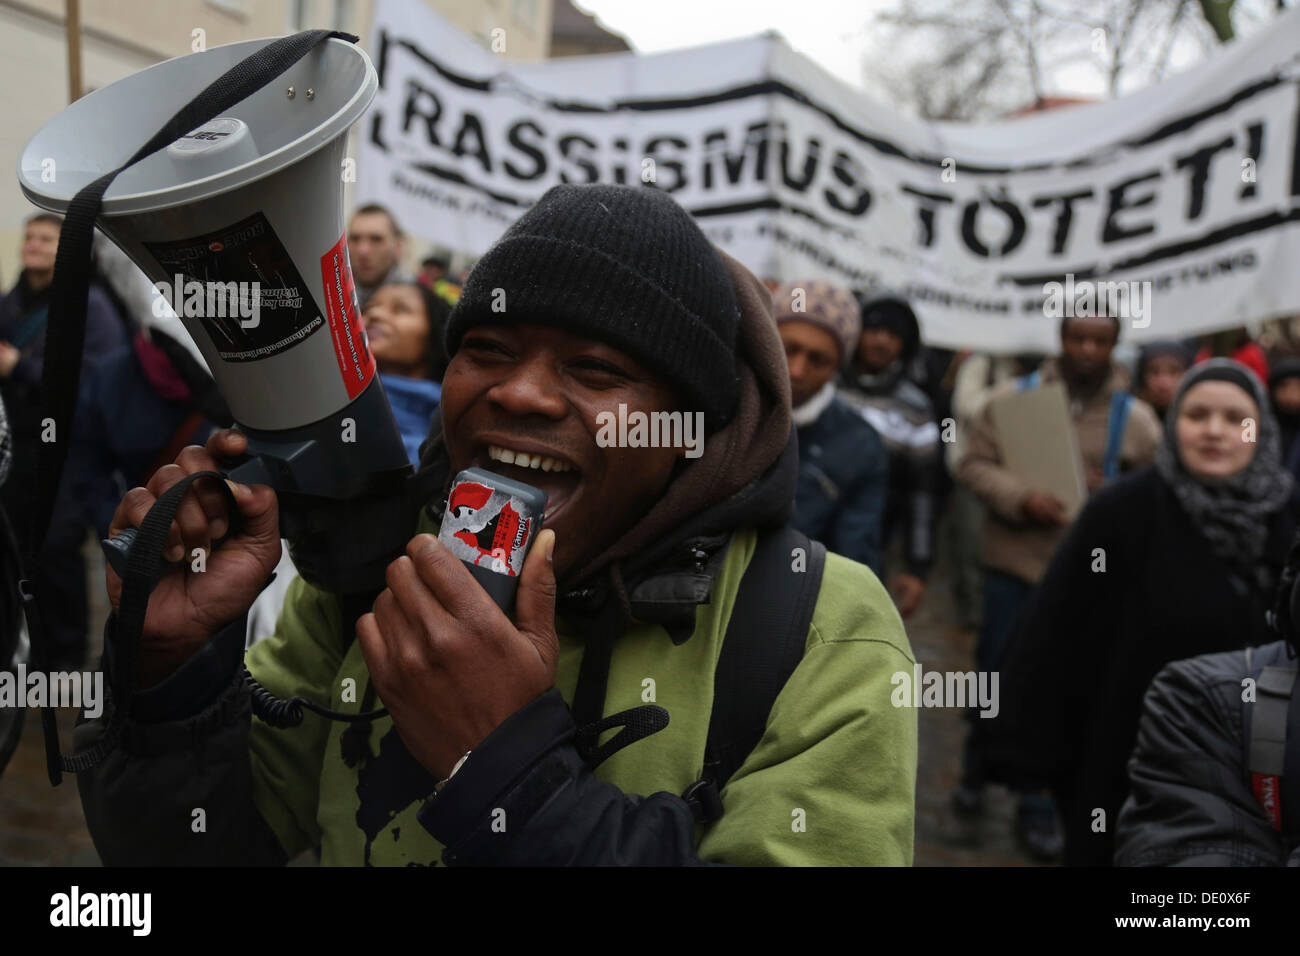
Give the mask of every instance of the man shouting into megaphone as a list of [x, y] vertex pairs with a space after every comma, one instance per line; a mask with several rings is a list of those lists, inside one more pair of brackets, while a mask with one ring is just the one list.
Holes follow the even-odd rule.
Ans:
[[[653, 187], [556, 186], [511, 227], [475, 268], [448, 323], [441, 415], [422, 451], [421, 472], [434, 472], [444, 492], [452, 475], [474, 466], [538, 487], [549, 496], [545, 523], [520, 573], [515, 619], [506, 616], [437, 537], [441, 502], [426, 507], [371, 610], [352, 625], [337, 598], [298, 579], [291, 588], [274, 636], [252, 647], [243, 662], [265, 689], [358, 714], [383, 706], [389, 715], [346, 725], [308, 713], [297, 728], [276, 729], [251, 718], [247, 689], [239, 677], [246, 611], [272, 573], [280, 552], [276, 497], [268, 486], [236, 487], [239, 527], [214, 553], [207, 551], [233, 527], [221, 490], [193, 486], [171, 527], [168, 558], [187, 561], [164, 575], [149, 601], [136, 697], [118, 749], [79, 780], [88, 825], [106, 864], [280, 863], [311, 849], [327, 864], [908, 864], [912, 858], [917, 715], [891, 701], [892, 675], [912, 672], [913, 658], [893, 603], [869, 568], [825, 551], [787, 527], [798, 465], [790, 427], [788, 375], [767, 292], [750, 272], [712, 247], [684, 209]], [[138, 526], [157, 498], [180, 479], [245, 450], [243, 435], [223, 430], [124, 496], [111, 533]], [[791, 648], [775, 686], [746, 666]], [[679, 426], [697, 416], [703, 424], [702, 446]], [[110, 569], [107, 588], [116, 611], [122, 584]], [[84, 744], [102, 732], [102, 720], [78, 728]], [[200, 572], [187, 560], [197, 548], [207, 557]]]

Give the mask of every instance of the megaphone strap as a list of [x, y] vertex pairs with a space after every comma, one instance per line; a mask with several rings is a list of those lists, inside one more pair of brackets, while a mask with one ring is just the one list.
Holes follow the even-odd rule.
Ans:
[[112, 562], [123, 582], [117, 617], [116, 644], [113, 650], [114, 668], [109, 678], [114, 704], [105, 732], [95, 744], [80, 752], [60, 758], [63, 771], [78, 773], [96, 766], [117, 744], [135, 694], [142, 634], [150, 595], [162, 572], [162, 556], [175, 515], [185, 494], [196, 481], [205, 478], [216, 479], [232, 514], [238, 514], [235, 498], [219, 472], [202, 471], [189, 474], [164, 492], [150, 509], [138, 529], [130, 529], [114, 538], [119, 547], [124, 540], [127, 545], [125, 562]]
[[[244, 100], [277, 78], [322, 42], [333, 37], [355, 43], [359, 37], [337, 31], [309, 30], [276, 40], [231, 67], [173, 115], [146, 144], [120, 166], [81, 189], [68, 205], [57, 251], [48, 322], [41, 402], [43, 420], [55, 423], [53, 440], [42, 443], [37, 454], [37, 496], [29, 512], [30, 532], [27, 538], [22, 587], [34, 662], [38, 669], [48, 669], [47, 649], [33, 590], [37, 558], [48, 531], [67, 455], [69, 437], [77, 403], [88, 297], [93, 230], [104, 196], [118, 174]], [[63, 771], [78, 772], [85, 760], [61, 757], [53, 709], [42, 708], [47, 767], [52, 786], [60, 784]], [[143, 603], [139, 609], [143, 624]]]
[[[63, 759], [64, 770], [79, 772], [93, 768], [115, 746], [135, 694], [142, 635], [149, 597], [163, 572], [162, 557], [169, 532], [184, 495], [193, 484], [203, 478], [216, 479], [228, 505], [230, 535], [238, 533], [240, 521], [236, 502], [223, 475], [215, 471], [200, 471], [186, 476], [166, 491], [150, 509], [138, 529], [126, 529], [104, 545], [107, 559], [123, 580], [113, 651], [114, 671], [110, 676], [114, 709], [103, 737], [91, 748]], [[298, 696], [282, 701], [260, 685], [244, 667], [243, 678], [249, 693], [253, 712], [266, 723], [283, 729], [300, 725], [304, 708], [328, 719], [346, 722], [371, 721], [387, 715], [386, 708], [354, 714], [335, 711]]]

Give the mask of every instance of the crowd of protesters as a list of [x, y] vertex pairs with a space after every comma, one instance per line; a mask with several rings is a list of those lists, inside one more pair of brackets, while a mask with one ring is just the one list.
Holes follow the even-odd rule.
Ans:
[[[1188, 712], [1218, 690], [1189, 661], [1177, 687], [1152, 679], [1171, 663], [1208, 654], [1221, 683], [1259, 673], [1247, 649], [1267, 644], [1264, 660], [1286, 664], [1289, 632], [1269, 616], [1292, 542], [1299, 562], [1300, 359], [1280, 353], [1272, 359], [1240, 329], [1194, 341], [1161, 341], [1141, 347], [1132, 371], [1113, 358], [1124, 327], [1118, 315], [1080, 315], [1060, 321], [1060, 354], [1048, 356], [933, 353], [930, 363], [917, 362], [919, 327], [905, 299], [889, 293], [860, 294], [857, 314], [846, 308], [847, 291], [811, 278], [775, 287], [776, 313], [788, 354], [802, 463], [795, 518], [812, 535], [879, 570], [878, 545], [902, 529], [896, 601], [905, 619], [919, 604], [935, 527], [942, 523], [957, 625], [978, 631], [976, 667], [1001, 677], [1001, 713], [996, 720], [973, 720], [951, 806], [960, 818], [980, 817], [988, 783], [1005, 783], [1019, 794], [1014, 831], [1027, 856], [1074, 865], [1109, 865], [1122, 845], [1124, 862], [1284, 863], [1295, 842], [1250, 794], [1250, 774], [1240, 761], [1241, 717], [1195, 728], [1223, 760], [1208, 770], [1185, 740], [1165, 752], [1149, 740], [1134, 754], [1147, 688], [1153, 687], [1146, 718], [1170, 739], [1179, 739], [1168, 712], [1171, 696]], [[1053, 492], [1031, 486], [1007, 466], [991, 409], [998, 399], [1054, 382], [1063, 384], [1088, 500], [1076, 518]], [[1201, 784], [1244, 781], [1234, 792], [1187, 798], [1188, 775]], [[878, 432], [887, 450], [874, 465], [863, 421]], [[945, 449], [936, 408], [951, 409]], [[841, 415], [844, 404], [861, 412], [860, 422]], [[1142, 788], [1132, 796], [1129, 761]], [[935, 478], [944, 466], [952, 480], [945, 486]], [[1200, 848], [1181, 842], [1191, 835], [1206, 841]], [[1249, 840], [1234, 847], [1234, 833], [1249, 833]], [[925, 370], [948, 365], [939, 379]]]
[[[1061, 320], [1055, 355], [998, 355], [927, 348], [918, 315], [900, 291], [849, 288], [815, 277], [763, 284], [710, 246], [677, 205], [654, 190], [560, 187], [520, 220], [461, 282], [452, 281], [449, 256], [434, 249], [414, 275], [403, 270], [406, 239], [394, 213], [376, 204], [358, 207], [347, 226], [350, 259], [370, 348], [412, 465], [465, 461], [454, 422], [528, 420], [521, 434], [541, 435], [596, 391], [708, 410], [713, 451], [694, 464], [668, 454], [643, 475], [612, 451], [575, 463], [627, 488], [589, 489], [610, 538], [581, 551], [576, 534], [556, 545], [555, 572], [573, 619], [626, 628], [656, 621], [681, 645], [696, 631], [695, 654], [714, 654], [729, 621], [696, 610], [741, 580], [733, 533], [748, 557], [760, 547], [738, 529], [788, 526], [830, 551], [813, 621], [823, 647], [881, 641], [832, 651], [839, 664], [795, 669], [778, 719], [798, 732], [755, 749], [730, 791], [738, 820], [797, 782], [763, 782], [762, 767], [814, 753], [804, 736], [836, 756], [844, 780], [820, 779], [827, 796], [813, 809], [852, 827], [874, 820], [859, 840], [801, 855], [770, 834], [747, 843], [736, 823], [692, 849], [693, 804], [636, 802], [553, 755], [515, 766], [506, 753], [529, 745], [507, 718], [517, 710], [563, 730], [564, 718], [505, 686], [472, 782], [572, 780], [566, 796], [538, 817], [576, 847], [568, 858], [521, 838], [498, 858], [456, 829], [474, 809], [463, 795], [419, 820], [439, 844], [488, 862], [690, 862], [710, 847], [732, 862], [910, 862], [916, 716], [872, 723], [849, 698], [912, 664], [902, 626], [934, 595], [937, 564], [952, 590], [953, 625], [977, 633], [974, 668], [1001, 674], [1000, 716], [972, 721], [951, 806], [963, 819], [982, 816], [990, 783], [1017, 793], [1016, 835], [1030, 858], [1067, 863], [1285, 862], [1292, 845], [1251, 786], [1232, 682], [1289, 661], [1290, 587], [1300, 564], [1300, 355], [1268, 354], [1243, 331], [1143, 345], [1132, 369], [1115, 358], [1125, 327], [1118, 315], [1082, 314]], [[181, 321], [154, 308], [145, 277], [106, 245], [91, 290], [80, 404], [55, 520], [36, 569], [53, 599], [47, 625], [55, 670], [81, 668], [87, 652], [85, 541], [121, 526], [126, 490], [147, 485], [189, 445], [187, 471], [236, 446], [230, 413]], [[0, 395], [8, 412], [1, 501], [17, 542], [35, 478], [44, 336], [60, 219], [42, 212], [26, 222], [20, 278], [0, 302]], [[993, 409], [1014, 395], [1060, 386], [1081, 468], [1081, 509], [1010, 468]], [[240, 645], [276, 635], [258, 654], [268, 674], [285, 668], [284, 635], [330, 613], [282, 557], [272, 586], [253, 588], [239, 621]], [[84, 787], [88, 816], [107, 861], [139, 862], [127, 838], [149, 842], [148, 826], [122, 822], [148, 796], [126, 763]], [[241, 834], [266, 862], [321, 843], [325, 817], [289, 799]], [[588, 641], [579, 672], [570, 654], [558, 677], [575, 710], [600, 718], [605, 691], [583, 690], [649, 650]], [[408, 754], [403, 786], [442, 785], [477, 753], [482, 734], [450, 754]], [[629, 752], [609, 761], [613, 783], [644, 794], [661, 781]], [[432, 850], [393, 827], [385, 858], [411, 861]], [[617, 841], [592, 821], [622, 800], [630, 822]], [[519, 305], [508, 326], [486, 302], [512, 280]], [[264, 744], [244, 742], [295, 774], [304, 755]], [[365, 860], [407, 803], [397, 802], [364, 838]], [[704, 723], [683, 720], [677, 744], [704, 752]], [[180, 669], [208, 708], [225, 692]], [[641, 751], [689, 783], [662, 744]], [[396, 677], [372, 673], [381, 697], [401, 698]], [[332, 845], [325, 855], [352, 860], [362, 842]], [[466, 389], [476, 374], [487, 405], [477, 412]], [[372, 748], [379, 763], [395, 744], [391, 732]], [[459, 361], [456, 390], [442, 391], [452, 361]], [[320, 814], [345, 814], [321, 794]]]

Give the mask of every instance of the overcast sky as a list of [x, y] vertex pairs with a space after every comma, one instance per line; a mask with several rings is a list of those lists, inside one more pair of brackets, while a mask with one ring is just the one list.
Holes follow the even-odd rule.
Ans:
[[749, 36], [776, 28], [796, 50], [809, 55], [829, 71], [851, 84], [862, 88], [862, 58], [866, 43], [866, 27], [875, 13], [891, 5], [891, 0], [655, 0], [646, 3], [635, 0], [574, 0], [581, 9], [596, 15], [604, 26], [625, 36], [638, 52], [649, 53]]
[[[795, 49], [807, 55], [835, 75], [879, 100], [889, 100], [890, 93], [864, 79], [863, 59], [868, 46], [868, 31], [875, 14], [897, 5], [893, 0], [574, 0], [581, 9], [596, 15], [602, 24], [626, 37], [637, 52], [649, 53], [749, 36], [771, 29], [779, 31]], [[1075, 63], [1059, 66], [1048, 81], [1047, 95], [1105, 96], [1105, 80], [1094, 64]], [[1198, 61], [1201, 53], [1176, 47], [1172, 63], [1175, 73]], [[1273, 0], [1246, 0], [1246, 4], [1270, 5]]]

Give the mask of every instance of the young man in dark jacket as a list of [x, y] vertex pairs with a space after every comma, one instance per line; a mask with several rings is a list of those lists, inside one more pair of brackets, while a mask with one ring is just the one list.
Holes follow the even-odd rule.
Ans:
[[861, 298], [862, 331], [850, 366], [843, 379], [840, 394], [849, 405], [861, 413], [883, 439], [889, 455], [889, 487], [884, 516], [883, 545], [886, 549], [895, 535], [903, 536], [903, 569], [891, 573], [890, 585], [905, 619], [919, 607], [933, 558], [935, 527], [935, 499], [941, 465], [938, 428], [930, 399], [907, 375], [921, 347], [919, 323], [909, 303], [900, 295], [883, 292]]
[[[916, 713], [891, 705], [892, 676], [913, 666], [902, 624], [879, 583], [864, 566], [829, 553], [801, 660], [775, 701], [764, 735], [722, 790], [722, 818], [701, 825], [680, 793], [701, 776], [718, 654], [761, 529], [780, 528], [789, 518], [797, 468], [789, 425], [789, 384], [767, 292], [749, 272], [711, 247], [687, 213], [662, 192], [643, 187], [557, 186], [532, 207], [479, 262], [450, 321], [440, 425], [423, 448], [421, 470], [445, 493], [451, 475], [475, 465], [536, 485], [549, 495], [546, 524], [521, 571], [515, 622], [505, 616], [436, 537], [442, 506], [436, 493], [423, 510], [406, 552], [388, 568], [388, 586], [347, 639], [340, 600], [300, 579], [292, 585], [275, 635], [252, 647], [244, 662], [266, 689], [283, 698], [297, 694], [353, 713], [383, 705], [390, 715], [352, 729], [311, 715], [290, 731], [250, 721], [247, 694], [239, 677], [244, 614], [279, 558], [277, 500], [265, 485], [236, 491], [244, 527], [212, 555], [203, 574], [180, 568], [163, 577], [149, 602], [137, 695], [119, 749], [78, 780], [90, 830], [105, 863], [276, 863], [317, 847], [325, 864], [490, 864], [909, 863], [912, 855]], [[704, 418], [703, 447], [612, 447], [600, 440], [602, 413], [683, 411]], [[576, 727], [652, 701], [670, 712], [669, 725], [589, 767], [575, 740]], [[224, 431], [125, 497], [112, 530], [137, 526], [158, 496], [178, 479], [244, 447], [243, 438]], [[188, 552], [228, 530], [223, 500], [209, 494], [186, 503], [170, 543]], [[206, 808], [207, 832], [191, 831], [193, 807]], [[95, 722], [80, 727], [83, 742], [101, 733]], [[110, 599], [120, 601], [120, 581], [109, 573]], [[790, 555], [792, 587], [801, 564]]]
[[847, 364], [855, 349], [860, 331], [859, 309], [850, 292], [825, 281], [808, 279], [785, 284], [774, 292], [776, 318], [790, 371], [793, 419], [797, 429], [799, 452], [799, 478], [793, 525], [837, 553], [867, 565], [879, 574], [880, 545], [888, 476], [888, 455], [875, 429], [834, 394], [837, 371]]

